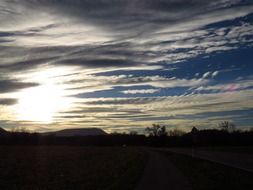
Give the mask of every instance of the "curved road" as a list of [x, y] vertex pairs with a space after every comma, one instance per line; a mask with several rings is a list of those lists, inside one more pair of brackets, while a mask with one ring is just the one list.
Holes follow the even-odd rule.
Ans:
[[165, 148], [160, 150], [164, 151], [168, 151], [173, 152], [178, 154], [182, 154], [195, 157], [198, 158], [221, 164], [239, 169], [253, 173], [253, 155], [249, 154], [234, 153], [230, 152], [213, 151], [200, 149], [180, 148]]

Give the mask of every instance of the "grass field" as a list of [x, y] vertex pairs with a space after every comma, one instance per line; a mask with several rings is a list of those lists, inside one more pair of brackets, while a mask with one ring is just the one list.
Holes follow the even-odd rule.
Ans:
[[88, 147], [52, 146], [45, 146], [41, 147], [33, 146], [0, 146], [0, 190], [47, 190], [45, 189], [61, 190], [69, 189], [73, 190], [77, 189], [98, 190], [112, 190], [116, 189], [127, 190], [133, 189], [141, 175], [147, 159], [146, 153], [133, 148], [115, 147], [116, 148], [110, 147], [97, 148], [93, 147], [87, 148]]
[[225, 166], [211, 162], [200, 159], [195, 158], [191, 158], [190, 156], [181, 155], [173, 153], [164, 153], [170, 161], [172, 161], [179, 170], [181, 170], [182, 174], [186, 176], [192, 186], [193, 190], [219, 190], [223, 189], [234, 190], [247, 190], [252, 189], [253, 185], [253, 174], [236, 169]]

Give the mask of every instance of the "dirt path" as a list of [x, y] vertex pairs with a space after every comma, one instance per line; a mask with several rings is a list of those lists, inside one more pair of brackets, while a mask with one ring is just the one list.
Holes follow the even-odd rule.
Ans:
[[232, 167], [251, 172], [253, 173], [253, 155], [236, 153], [225, 152], [213, 151], [203, 150], [193, 149], [187, 148], [189, 149], [183, 148], [170, 148], [168, 149], [163, 149], [163, 151], [169, 151], [186, 155], [193, 156], [197, 158], [203, 159], [218, 163]]
[[141, 180], [135, 190], [191, 190], [190, 186], [187, 181], [177, 168], [164, 156], [160, 153], [155, 151], [149, 151], [150, 157], [148, 162]]

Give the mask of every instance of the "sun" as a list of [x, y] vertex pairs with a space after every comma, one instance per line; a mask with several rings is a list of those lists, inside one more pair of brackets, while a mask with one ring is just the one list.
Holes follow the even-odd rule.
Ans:
[[64, 89], [62, 89], [58, 86], [53, 84], [45, 84], [43, 85], [26, 89], [21, 92], [18, 99], [17, 112], [17, 116], [19, 120], [32, 121], [34, 121], [48, 123], [52, 122], [56, 113], [64, 109], [68, 106], [69, 106], [69, 102], [67, 100], [64, 96]]

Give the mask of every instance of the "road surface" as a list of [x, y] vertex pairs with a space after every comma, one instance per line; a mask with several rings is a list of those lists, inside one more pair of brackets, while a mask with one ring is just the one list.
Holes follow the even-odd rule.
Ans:
[[135, 190], [189, 190], [191, 189], [189, 184], [187, 180], [180, 172], [165, 156], [158, 152], [149, 150], [149, 160], [144, 171], [144, 173], [140, 181]]
[[232, 153], [228, 152], [212, 151], [200, 149], [182, 148], [165, 148], [167, 149], [162, 149], [160, 150], [166, 151], [170, 151], [176, 153], [187, 155], [202, 159], [207, 160], [221, 164], [236, 168], [247, 171], [253, 173], [253, 155], [248, 154]]

